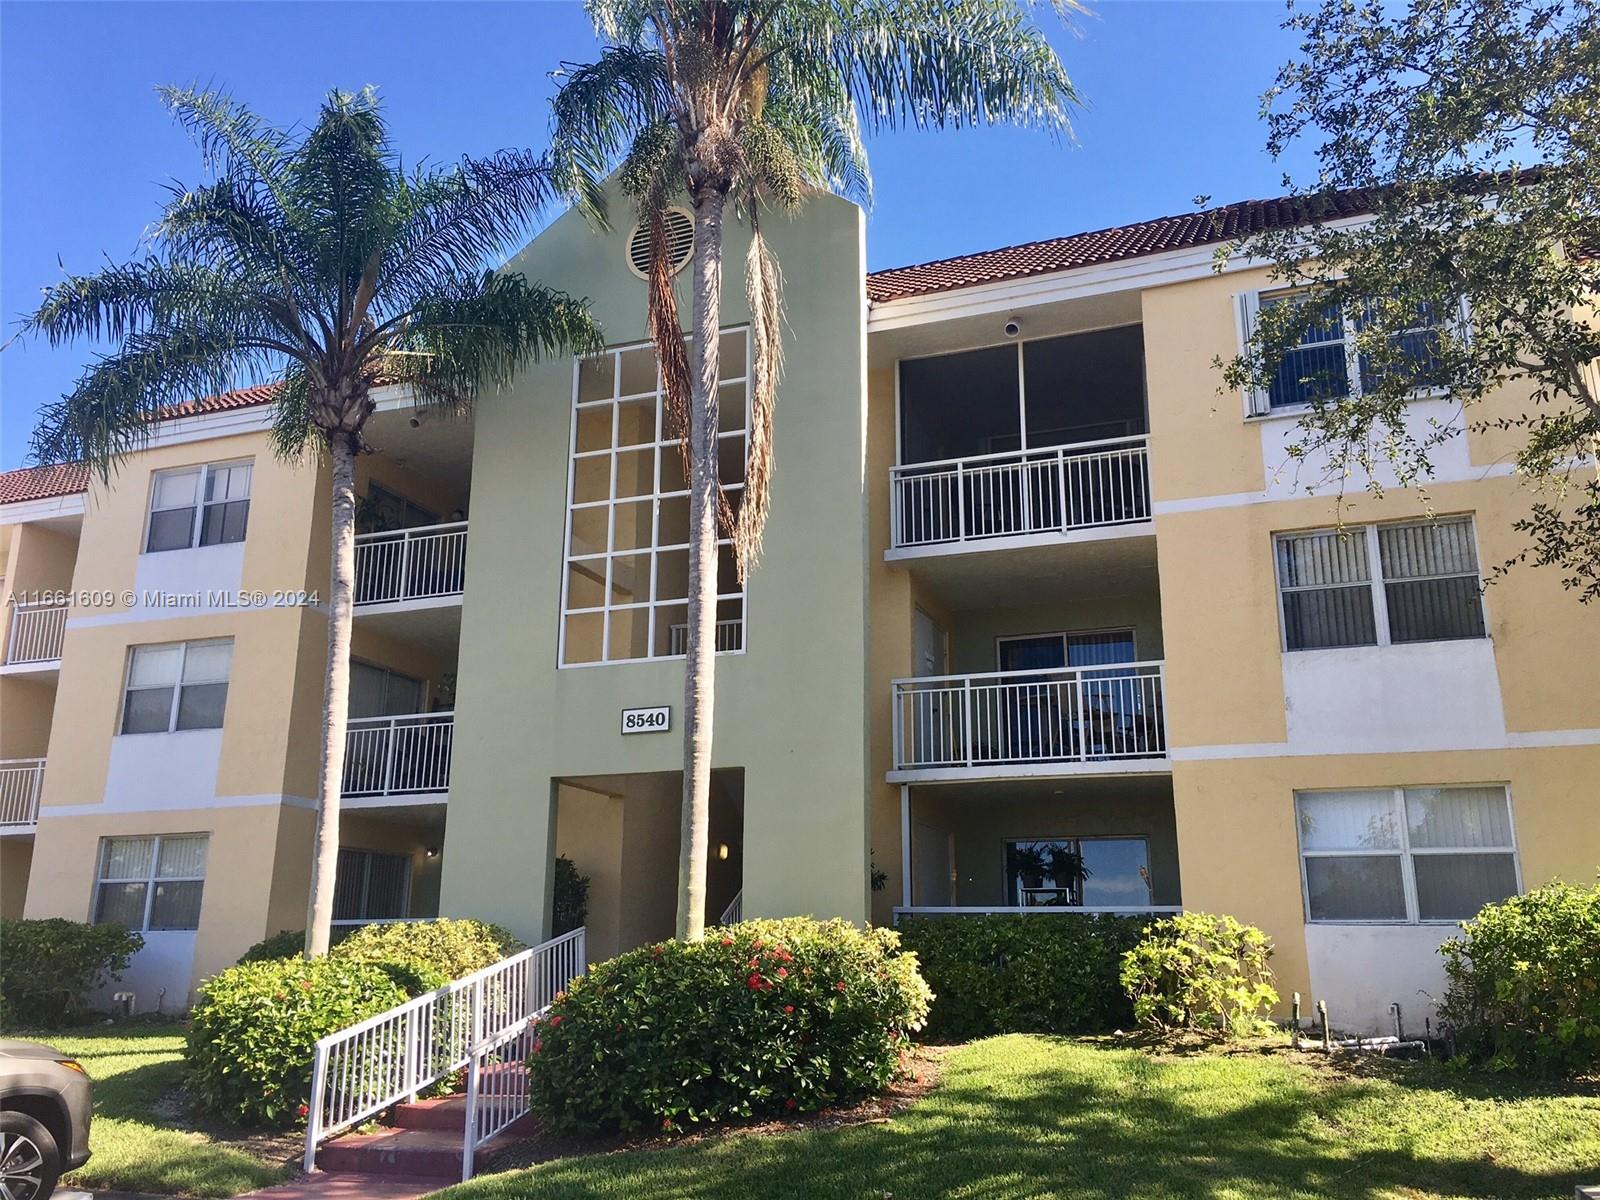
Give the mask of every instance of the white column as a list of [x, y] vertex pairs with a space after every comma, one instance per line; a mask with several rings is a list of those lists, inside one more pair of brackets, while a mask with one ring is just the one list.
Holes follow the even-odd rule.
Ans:
[[908, 785], [901, 785], [901, 810], [902, 906], [910, 908], [912, 904], [912, 845], [911, 822], [911, 803]]

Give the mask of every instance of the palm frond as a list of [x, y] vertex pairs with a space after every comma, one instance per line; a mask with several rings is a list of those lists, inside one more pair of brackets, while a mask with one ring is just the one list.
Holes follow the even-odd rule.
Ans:
[[208, 168], [251, 188], [263, 188], [281, 197], [284, 167], [292, 145], [286, 135], [237, 103], [225, 91], [161, 86], [155, 90], [168, 110], [196, 140]]
[[269, 193], [230, 176], [208, 185], [189, 189], [175, 184], [154, 233], [162, 249], [170, 258], [203, 260], [247, 280], [274, 287], [288, 285], [305, 291], [310, 283], [311, 266], [297, 233], [286, 220]]
[[669, 116], [672, 100], [666, 60], [658, 50], [628, 45], [608, 45], [597, 62], [585, 65], [566, 64], [551, 76], [560, 88], [552, 101], [552, 161], [562, 191], [597, 221], [605, 221], [604, 197], [600, 182], [631, 145], [637, 132]]
[[746, 260], [746, 291], [751, 317], [750, 334], [752, 345], [751, 418], [743, 494], [731, 537], [740, 583], [746, 583], [758, 559], [770, 506], [770, 491], [773, 466], [773, 426], [776, 389], [782, 366], [780, 327], [782, 316], [782, 279], [776, 260], [761, 233], [758, 214], [751, 212], [752, 233]]

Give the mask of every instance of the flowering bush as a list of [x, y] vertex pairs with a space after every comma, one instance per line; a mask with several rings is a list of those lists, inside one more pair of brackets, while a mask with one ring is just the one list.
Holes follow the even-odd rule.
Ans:
[[1461, 924], [1462, 934], [1440, 946], [1449, 985], [1440, 1016], [1454, 1030], [1460, 1050], [1498, 1070], [1520, 1070], [1543, 1075], [1572, 1075], [1600, 1071], [1600, 884], [1586, 888], [1558, 882], [1483, 908], [1476, 917]]
[[408, 988], [383, 966], [331, 957], [309, 961], [297, 958], [241, 964], [224, 970], [201, 985], [191, 1021], [185, 1056], [189, 1088], [198, 1106], [236, 1122], [286, 1126], [303, 1117], [310, 1090], [313, 1048], [319, 1038], [406, 1001]]
[[1133, 1003], [1136, 1021], [1151, 1028], [1215, 1029], [1241, 1035], [1254, 1032], [1278, 997], [1268, 961], [1273, 949], [1265, 933], [1230, 916], [1195, 912], [1155, 921], [1135, 948], [1124, 954], [1121, 981]]
[[894, 931], [790, 917], [714, 929], [699, 943], [668, 942], [625, 953], [576, 980], [535, 1028], [528, 1077], [532, 1110], [563, 1127], [674, 1130], [730, 1118], [807, 1112], [880, 1090], [904, 1070], [911, 1035], [923, 1025], [931, 996], [917, 969], [916, 956], [901, 951]]
[[905, 946], [917, 954], [925, 976], [938, 998], [929, 1014], [929, 1034], [954, 1040], [1004, 1033], [1100, 1033], [1132, 1023], [1131, 1004], [1117, 981], [1122, 954], [1135, 945], [1150, 921], [1142, 917], [1042, 912], [1037, 914], [999, 914], [902, 918], [899, 927]]

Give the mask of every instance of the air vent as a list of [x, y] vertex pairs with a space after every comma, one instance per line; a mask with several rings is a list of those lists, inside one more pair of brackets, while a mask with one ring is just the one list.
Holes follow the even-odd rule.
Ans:
[[[670, 258], [670, 272], [675, 274], [687, 264], [693, 252], [694, 228], [692, 218], [688, 212], [678, 208], [669, 208], [664, 213]], [[633, 273], [642, 278], [648, 278], [650, 255], [650, 232], [648, 223], [642, 222], [634, 227], [628, 242], [628, 263]]]

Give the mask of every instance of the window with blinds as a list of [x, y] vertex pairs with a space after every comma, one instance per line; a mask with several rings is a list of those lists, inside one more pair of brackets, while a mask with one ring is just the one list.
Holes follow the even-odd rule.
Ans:
[[349, 923], [402, 918], [408, 915], [411, 861], [410, 856], [344, 847], [339, 850], [333, 909], [333, 921]]
[[1469, 919], [1485, 904], [1501, 900], [1520, 891], [1509, 799], [1503, 785], [1299, 792], [1295, 798], [1307, 921], [1317, 922], [1375, 922], [1410, 923]]
[[93, 921], [98, 924], [118, 924], [138, 932], [197, 930], [206, 869], [208, 836], [203, 833], [101, 839]]
[[1285, 649], [1301, 650], [1485, 637], [1482, 589], [1471, 518], [1451, 518], [1418, 522], [1276, 535], [1275, 560]]

